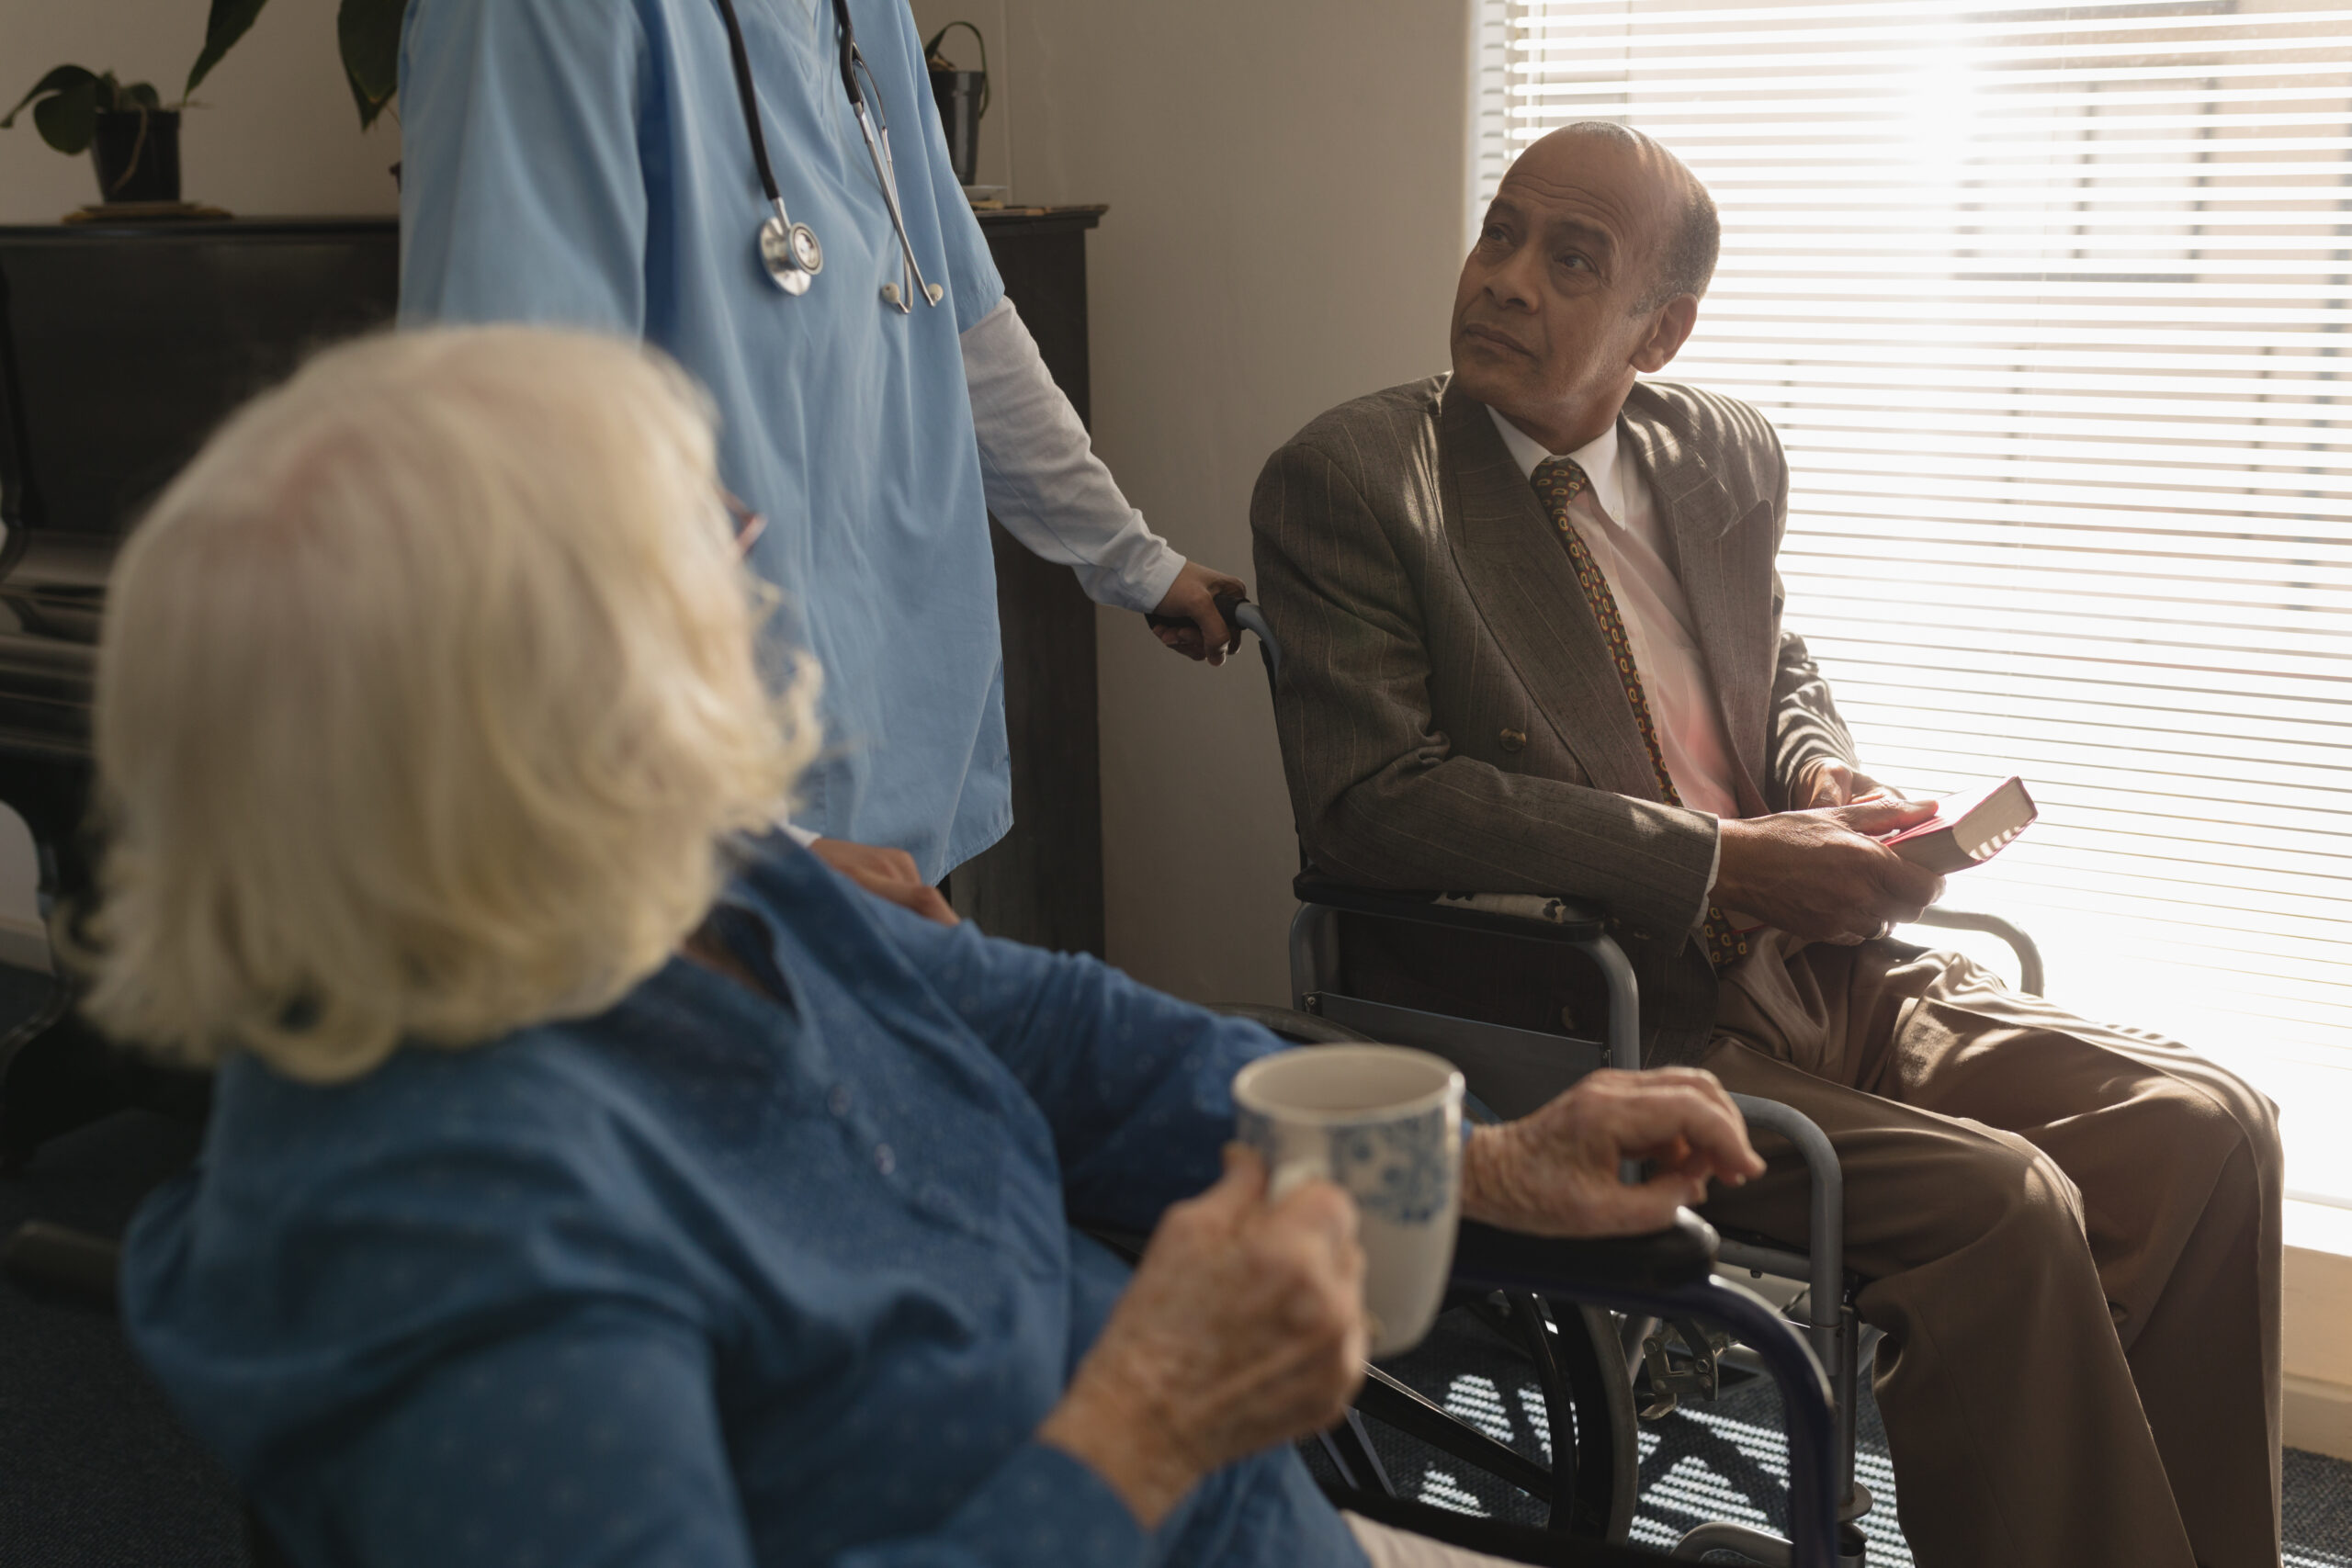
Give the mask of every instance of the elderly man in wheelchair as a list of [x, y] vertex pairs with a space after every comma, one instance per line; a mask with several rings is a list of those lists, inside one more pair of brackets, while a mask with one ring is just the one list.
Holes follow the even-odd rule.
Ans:
[[1280, 643], [1275, 712], [1306, 870], [1294, 965], [1302, 999], [1342, 1021], [1449, 1049], [1505, 1111], [1555, 1090], [1596, 1057], [1571, 1039], [1607, 1031], [1617, 1061], [1706, 1066], [1772, 1132], [1767, 1176], [1711, 1203], [1715, 1222], [1770, 1240], [1751, 1254], [1815, 1279], [1805, 1320], [1850, 1358], [1847, 1311], [1883, 1332], [1874, 1366], [1908, 1537], [1923, 1568], [2278, 1563], [2280, 1161], [2273, 1106], [2233, 1077], [2163, 1038], [2075, 1018], [1960, 958], [1891, 939], [1942, 890], [1879, 840], [1928, 815], [1865, 776], [1821, 671], [1782, 618], [1776, 556], [1786, 522], [1789, 468], [1765, 419], [1734, 399], [1655, 380], [1695, 327], [1716, 254], [1717, 217], [1703, 187], [1661, 146], [1620, 126], [1593, 123], [1542, 139], [1508, 173], [1464, 267], [1453, 311], [1453, 372], [1354, 400], [1317, 419], [1268, 462], [1252, 503], [1264, 627]]
[[[759, 598], [730, 539], [706, 406], [673, 368], [635, 346], [524, 328], [386, 338], [332, 352], [235, 417], [157, 504], [121, 558], [102, 656], [96, 732], [109, 838], [104, 902], [90, 923], [93, 1013], [122, 1038], [219, 1071], [204, 1158], [145, 1205], [123, 1249], [120, 1299], [134, 1346], [298, 1564], [1332, 1564], [1487, 1561], [1334, 1511], [1284, 1441], [1333, 1422], [1363, 1373], [1362, 1257], [1348, 1199], [1325, 1181], [1270, 1201], [1257, 1157], [1229, 1146], [1234, 1070], [1283, 1045], [1261, 1028], [1157, 996], [1090, 959], [1050, 956], [922, 919], [865, 894], [766, 829], [814, 745], [809, 677], [775, 700], [756, 655]], [[1470, 1137], [1461, 1178], [1464, 1215], [1544, 1235], [1644, 1232], [1763, 1169], [1719, 1085], [1690, 1070], [1589, 1078], [1528, 1118]], [[1134, 1272], [1065, 1216], [1153, 1234]]]

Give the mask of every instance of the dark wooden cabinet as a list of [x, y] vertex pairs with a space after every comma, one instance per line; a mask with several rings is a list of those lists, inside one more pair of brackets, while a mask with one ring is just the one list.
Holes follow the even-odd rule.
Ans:
[[[954, 873], [950, 888], [956, 908], [990, 933], [1058, 951], [1104, 953], [1104, 919], [1094, 609], [1069, 570], [1037, 559], [991, 521], [1004, 658], [1006, 712], [1012, 771], [1014, 824], [1005, 839]], [[1104, 209], [1090, 207], [980, 216], [1008, 294], [1035, 339], [1046, 366], [1082, 418], [1091, 422], [1085, 262], [1086, 235]]]
[[[0, 228], [0, 800], [24, 815], [40, 847], [45, 892], [73, 900], [91, 885], [91, 865], [81, 830], [89, 786], [88, 708], [103, 586], [119, 534], [226, 413], [246, 396], [285, 376], [311, 347], [388, 321], [395, 306], [398, 233], [391, 220], [318, 220], [106, 228]], [[1006, 839], [954, 874], [956, 905], [989, 932], [1064, 951], [1102, 952], [1103, 919], [1093, 608], [1068, 570], [1038, 561], [993, 525], [1016, 821]], [[983, 215], [983, 224], [1010, 294], [1082, 418], [1089, 410], [1084, 241], [1102, 208]], [[0, 1042], [0, 1167], [22, 1158], [42, 1139], [124, 1100], [119, 1067], [90, 1043], [62, 1006]]]

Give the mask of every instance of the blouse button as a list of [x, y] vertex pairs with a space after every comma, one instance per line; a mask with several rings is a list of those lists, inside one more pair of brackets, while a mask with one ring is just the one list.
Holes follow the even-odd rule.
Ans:
[[851, 1091], [846, 1084], [835, 1084], [828, 1092], [826, 1103], [831, 1113], [837, 1117], [847, 1116], [852, 1103]]
[[1523, 731], [1510, 728], [1502, 728], [1498, 738], [1500, 746], [1506, 752], [1518, 753], [1525, 748], [1527, 738]]
[[896, 1168], [895, 1155], [888, 1144], [878, 1144], [875, 1150], [875, 1161], [877, 1171], [885, 1177], [891, 1175]]

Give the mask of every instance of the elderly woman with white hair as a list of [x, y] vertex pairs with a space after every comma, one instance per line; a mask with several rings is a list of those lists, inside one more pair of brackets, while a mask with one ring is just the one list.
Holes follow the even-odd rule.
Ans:
[[[199, 1167], [150, 1199], [128, 1238], [122, 1293], [135, 1347], [300, 1563], [370, 1564], [1360, 1564], [1404, 1539], [1334, 1513], [1283, 1441], [1333, 1420], [1361, 1374], [1360, 1268], [1348, 1200], [1322, 1182], [1269, 1202], [1255, 1157], [1227, 1151], [1232, 1073], [1277, 1041], [1134, 985], [1111, 968], [933, 924], [866, 895], [765, 829], [811, 750], [808, 682], [763, 679], [758, 599], [715, 479], [706, 405], [675, 370], [641, 349], [576, 334], [503, 329], [380, 339], [332, 352], [236, 416], [160, 501], [121, 557], [100, 664], [97, 740], [108, 848], [89, 1008], [115, 1032], [219, 1073]], [[1551, 1234], [1652, 1228], [1707, 1185], [1761, 1169], [1712, 1079], [1600, 1074], [1532, 1119], [1476, 1134], [1465, 1156], [1464, 1212]], [[1070, 1227], [1066, 1213], [1157, 1233], [1135, 1272]], [[1665, 1156], [1646, 1187], [1615, 1184], [1621, 1154]]]

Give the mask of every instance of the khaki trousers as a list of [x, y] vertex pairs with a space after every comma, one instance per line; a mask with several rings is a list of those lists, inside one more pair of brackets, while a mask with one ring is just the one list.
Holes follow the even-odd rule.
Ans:
[[[1822, 1125], [1844, 1164], [1848, 1268], [1862, 1278], [1858, 1315], [1884, 1331], [1873, 1373], [1899, 1483], [1900, 1521], [1922, 1568], [2278, 1568], [2279, 1546], [2281, 1162], [2273, 1105], [2233, 1077], [2166, 1039], [2084, 1021], [2002, 985], [1966, 959], [1882, 941], [1857, 947], [1808, 946], [1770, 931], [1725, 981], [1707, 1066], [1733, 1090], [1787, 1101]], [[1804, 1168], [1785, 1143], [1766, 1138], [1767, 1176], [1707, 1205], [1716, 1222], [1802, 1243], [1807, 1232]]]

